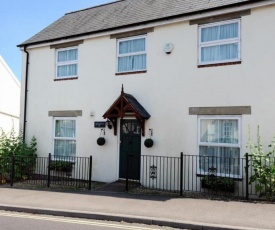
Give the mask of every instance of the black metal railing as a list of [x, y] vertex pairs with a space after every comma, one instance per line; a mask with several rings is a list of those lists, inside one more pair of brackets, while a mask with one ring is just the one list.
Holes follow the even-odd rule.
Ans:
[[[255, 180], [256, 181], [251, 180], [252, 176], [255, 175], [255, 164], [260, 160], [247, 154], [246, 154], [244, 158], [224, 157], [189, 155], [181, 153], [179, 157], [155, 156], [143, 155], [139, 158], [128, 156], [127, 162], [126, 183], [126, 191], [135, 187], [140, 186], [144, 189], [167, 191], [183, 195], [183, 193], [197, 193], [209, 195], [213, 195], [222, 197], [227, 196], [231, 196], [248, 199], [251, 198], [257, 198], [261, 195], [257, 188], [259, 185], [259, 181]], [[274, 173], [273, 176], [269, 176], [265, 183], [263, 190], [265, 191], [273, 189], [275, 194]], [[136, 165], [140, 163], [140, 175], [139, 179], [131, 180], [131, 173], [132, 165]], [[261, 161], [264, 169], [265, 168], [270, 165], [271, 159], [267, 158], [262, 158]]]
[[[177, 157], [143, 155], [140, 157], [136, 157], [129, 155], [122, 161], [126, 164], [123, 173], [125, 177], [125, 191], [137, 188], [147, 189], [161, 191], [167, 191], [172, 193], [181, 195], [193, 193], [220, 196], [220, 197], [231, 196], [248, 199], [261, 197], [265, 199], [275, 198], [275, 157], [253, 156], [246, 154], [244, 158], [186, 155], [182, 153]], [[48, 157], [20, 156], [0, 157], [0, 184], [10, 184], [10, 186], [18, 186], [21, 184], [34, 185], [44, 187], [50, 187], [81, 188], [91, 190], [92, 184], [92, 156], [88, 157], [75, 157], [53, 156], [49, 153]]]
[[11, 186], [23, 184], [35, 185], [45, 187], [51, 187], [51, 186], [83, 188], [91, 190], [92, 178], [92, 156], [88, 157], [75, 157], [57, 156], [53, 156], [49, 153], [48, 157], [24, 156], [15, 156], [0, 158], [0, 184], [10, 184]]

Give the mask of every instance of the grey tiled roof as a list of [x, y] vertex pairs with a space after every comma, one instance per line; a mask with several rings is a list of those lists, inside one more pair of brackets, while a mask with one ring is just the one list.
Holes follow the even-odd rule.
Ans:
[[52, 41], [68, 37], [72, 37], [104, 31], [110, 30], [116, 28], [124, 27], [141, 24], [145, 22], [159, 20], [171, 17], [175, 17], [193, 13], [200, 11], [209, 10], [217, 8], [225, 7], [236, 4], [246, 4], [256, 0], [121, 0], [106, 4], [65, 14], [65, 15], [26, 41], [19, 45], [20, 46], [40, 43]]

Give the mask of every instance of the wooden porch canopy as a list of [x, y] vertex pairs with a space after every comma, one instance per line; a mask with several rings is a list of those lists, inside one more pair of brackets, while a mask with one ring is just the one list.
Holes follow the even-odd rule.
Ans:
[[124, 89], [122, 84], [122, 86], [121, 95], [119, 96], [111, 106], [105, 113], [102, 118], [108, 119], [112, 122], [114, 129], [114, 135], [117, 135], [117, 119], [119, 118], [123, 119], [125, 116], [130, 117], [135, 117], [140, 122], [142, 131], [142, 136], [146, 135], [145, 134], [145, 120], [149, 119], [151, 117], [150, 115], [144, 108], [132, 95], [124, 93]]

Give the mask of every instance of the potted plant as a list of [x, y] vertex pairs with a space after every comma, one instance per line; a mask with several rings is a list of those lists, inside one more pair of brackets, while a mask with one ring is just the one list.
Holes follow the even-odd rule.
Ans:
[[100, 146], [104, 145], [105, 143], [106, 142], [104, 137], [99, 137], [97, 140], [97, 144]]
[[206, 175], [208, 176], [203, 177], [202, 182], [202, 188], [206, 188], [211, 189], [215, 191], [221, 191], [230, 192], [234, 192], [234, 181], [232, 178], [224, 177], [219, 177], [211, 175]]
[[151, 148], [152, 147], [154, 143], [152, 139], [151, 138], [147, 138], [144, 142], [144, 144], [147, 148]]
[[50, 170], [53, 170], [61, 172], [71, 173], [72, 171], [73, 166], [74, 162], [64, 161], [51, 161]]

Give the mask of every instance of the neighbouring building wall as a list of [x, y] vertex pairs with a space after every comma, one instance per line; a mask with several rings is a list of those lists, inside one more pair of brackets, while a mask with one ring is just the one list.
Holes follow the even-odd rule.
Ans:
[[14, 130], [18, 135], [19, 131], [19, 127], [20, 93], [20, 84], [14, 75], [11, 70], [5, 62], [3, 58], [0, 55], [0, 112], [0, 128], [1, 128], [6, 132], [10, 132], [14, 127]]
[[[36, 135], [38, 143], [38, 155], [44, 156], [53, 151], [53, 117], [49, 115], [49, 111], [81, 110], [82, 114], [76, 117], [76, 124], [77, 156], [88, 156], [93, 155], [93, 180], [110, 181], [118, 180], [119, 128], [117, 137], [113, 133], [113, 129], [106, 128], [106, 144], [102, 146], [97, 146], [96, 141], [100, 134], [100, 129], [94, 128], [94, 121], [104, 121], [102, 116], [120, 94], [122, 83], [126, 93], [132, 94], [143, 106], [150, 113], [151, 117], [145, 124], [145, 135], [142, 139], [141, 151], [143, 155], [179, 156], [181, 151], [185, 154], [198, 155], [198, 116], [189, 114], [189, 109], [195, 107], [251, 106], [251, 114], [240, 115], [241, 151], [241, 157], [248, 151], [246, 147], [248, 140], [248, 128], [250, 124], [254, 137], [256, 132], [256, 125], [260, 126], [263, 141], [266, 146], [275, 134], [274, 97], [274, 89], [275, 31], [271, 22], [275, 22], [275, 6], [270, 6], [252, 10], [250, 15], [241, 17], [241, 64], [198, 68], [198, 25], [189, 25], [189, 21], [163, 26], [155, 27], [153, 32], [147, 34], [147, 73], [116, 76], [116, 39], [112, 39], [108, 36], [88, 39], [78, 46], [78, 79], [73, 80], [55, 81], [55, 50], [48, 46], [30, 49], [28, 93], [27, 120], [27, 140]], [[148, 136], [148, 129], [153, 129], [154, 146], [149, 149], [142, 144]], [[169, 42], [174, 43], [174, 51], [168, 55], [163, 51], [163, 46]], [[25, 56], [22, 64], [25, 66]]]

